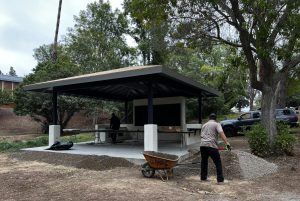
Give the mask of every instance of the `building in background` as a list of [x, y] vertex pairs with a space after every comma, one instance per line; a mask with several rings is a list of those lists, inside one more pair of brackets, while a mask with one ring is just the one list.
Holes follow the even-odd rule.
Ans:
[[7, 90], [8, 91], [14, 91], [17, 86], [23, 81], [23, 78], [21, 77], [6, 75], [0, 75], [0, 81], [1, 91]]

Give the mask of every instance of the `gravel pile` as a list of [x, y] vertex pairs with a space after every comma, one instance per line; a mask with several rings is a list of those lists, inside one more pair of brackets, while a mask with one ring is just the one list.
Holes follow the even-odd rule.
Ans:
[[275, 164], [267, 161], [252, 154], [245, 152], [235, 150], [237, 151], [233, 151], [237, 156], [239, 161], [239, 165], [242, 171], [242, 178], [245, 179], [254, 179], [266, 175], [277, 172], [279, 167]]
[[[220, 151], [223, 169], [224, 177], [229, 180], [236, 179], [253, 179], [276, 172], [278, 168], [275, 164], [269, 162], [263, 159], [243, 151], [234, 150], [230, 152], [228, 151]], [[200, 164], [201, 158], [199, 150], [190, 150], [188, 154], [180, 159], [179, 164], [187, 164], [178, 166], [174, 169], [177, 176], [183, 176], [200, 175]], [[213, 161], [209, 158], [208, 171], [208, 175], [216, 175], [216, 170]], [[196, 162], [198, 164], [192, 164]]]
[[[194, 150], [189, 150], [189, 154], [180, 158], [179, 163], [182, 164], [186, 164], [184, 165], [180, 165], [175, 167], [174, 172], [175, 175], [179, 177], [182, 176], [182, 177], [191, 176], [199, 176], [200, 174], [200, 163], [201, 159], [200, 152], [199, 150], [196, 150], [192, 149]], [[236, 154], [232, 152], [224, 151], [220, 151], [224, 176], [225, 178], [229, 180], [236, 179], [242, 179], [242, 171], [240, 167], [238, 158]], [[216, 171], [215, 166], [211, 158], [209, 158], [208, 169], [208, 175], [216, 175]]]

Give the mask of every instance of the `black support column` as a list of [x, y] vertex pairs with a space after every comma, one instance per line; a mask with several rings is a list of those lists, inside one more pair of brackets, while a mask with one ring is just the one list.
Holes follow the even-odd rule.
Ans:
[[128, 100], [126, 100], [125, 103], [124, 108], [125, 106], [124, 110], [125, 108], [125, 114], [124, 112], [125, 116], [125, 124], [129, 123], [128, 122]]
[[198, 123], [202, 123], [202, 97], [201, 94], [198, 98]]
[[53, 90], [52, 95], [52, 100], [53, 110], [52, 115], [53, 121], [53, 125], [57, 125], [57, 92], [54, 88]]
[[153, 124], [153, 88], [151, 80], [148, 84], [148, 124]]

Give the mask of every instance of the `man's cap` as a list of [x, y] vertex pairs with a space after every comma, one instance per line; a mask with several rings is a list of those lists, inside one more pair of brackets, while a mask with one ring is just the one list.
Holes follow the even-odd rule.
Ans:
[[211, 113], [209, 116], [209, 120], [210, 119], [216, 120], [217, 116], [215, 113]]

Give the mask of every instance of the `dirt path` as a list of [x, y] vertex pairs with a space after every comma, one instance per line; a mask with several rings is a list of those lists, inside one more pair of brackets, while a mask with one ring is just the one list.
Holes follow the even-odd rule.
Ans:
[[[0, 154], [0, 200], [105, 200], [125, 200], [123, 201], [141, 200], [145, 201], [149, 200], [196, 200], [255, 200], [259, 201], [264, 200], [284, 200], [293, 201], [300, 200], [300, 146], [298, 143], [295, 157], [282, 157], [275, 159], [267, 159], [279, 166], [279, 172], [252, 180], [242, 180], [236, 179], [230, 180], [223, 185], [217, 185], [216, 180], [214, 176], [209, 176], [210, 182], [200, 182], [199, 179], [197, 166], [189, 170], [184, 172], [180, 169], [174, 169], [174, 177], [167, 182], [162, 182], [159, 177], [149, 179], [143, 177], [138, 167], [123, 161], [119, 168], [115, 160], [108, 157], [100, 157], [101, 165], [96, 161], [100, 158], [79, 156], [67, 156], [55, 157], [55, 155], [43, 155], [36, 153], [25, 154], [21, 152], [12, 154]], [[63, 161], [67, 161], [64, 166], [57, 164], [63, 164]], [[99, 168], [93, 169], [96, 165]], [[242, 137], [237, 139], [242, 141]], [[94, 164], [92, 165], [82, 165], [84, 164]], [[34, 159], [38, 161], [31, 161]]]
[[251, 181], [235, 180], [231, 180], [227, 183], [221, 186], [216, 184], [215, 177], [211, 176], [209, 182], [200, 182], [197, 172], [185, 175], [181, 177], [178, 169], [174, 171], [175, 176], [167, 182], [163, 182], [157, 177], [149, 179], [143, 177], [138, 167], [120, 167], [98, 171], [48, 164], [49, 163], [16, 160], [5, 154], [0, 154], [0, 190], [1, 200], [129, 200], [223, 200], [300, 200], [300, 176], [299, 155], [295, 158], [290, 157], [280, 160], [279, 164], [281, 171], [277, 173]]

